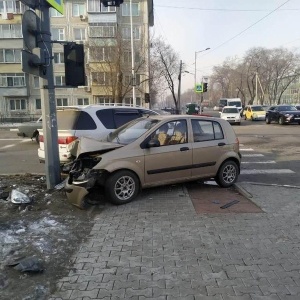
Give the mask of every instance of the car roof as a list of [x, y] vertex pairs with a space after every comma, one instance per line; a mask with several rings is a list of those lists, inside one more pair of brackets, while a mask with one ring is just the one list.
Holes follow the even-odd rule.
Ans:
[[223, 109], [228, 108], [232, 108], [230, 109], [234, 108], [239, 109], [235, 106], [224, 106]]
[[66, 110], [81, 110], [88, 111], [86, 110], [104, 109], [116, 109], [120, 108], [125, 109], [140, 109], [152, 111], [153, 110], [144, 107], [136, 106], [137, 107], [129, 106], [111, 105], [104, 105], [98, 104], [100, 105], [94, 104], [90, 104], [92, 105], [83, 105], [79, 106], [73, 105], [75, 106], [69, 106], [57, 107], [57, 110], [61, 110], [59, 111]]

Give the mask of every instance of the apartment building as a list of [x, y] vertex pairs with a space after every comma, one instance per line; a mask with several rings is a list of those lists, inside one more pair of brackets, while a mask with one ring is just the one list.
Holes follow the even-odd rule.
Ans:
[[[133, 85], [136, 98], [136, 105], [148, 107], [145, 101], [145, 94], [149, 92], [149, 27], [153, 25], [153, 0], [132, 0], [132, 16], [130, 14], [130, 2], [125, 0], [120, 7], [104, 7], [99, 0], [64, 0], [64, 15], [50, 8], [53, 61], [56, 103], [57, 107], [64, 106], [95, 104], [114, 104], [133, 105]], [[20, 1], [10, 0], [2, 0], [0, 6], [0, 117], [36, 117], [40, 115], [42, 107], [39, 82], [39, 77], [22, 73], [21, 52], [23, 47], [22, 30], [22, 15], [27, 8]], [[85, 54], [85, 61], [86, 81], [85, 85], [77, 88], [65, 88], [65, 81], [63, 45], [66, 41], [84, 44]], [[130, 17], [132, 17], [133, 31], [133, 38], [131, 41], [131, 28]], [[135, 71], [132, 77], [132, 66]]]

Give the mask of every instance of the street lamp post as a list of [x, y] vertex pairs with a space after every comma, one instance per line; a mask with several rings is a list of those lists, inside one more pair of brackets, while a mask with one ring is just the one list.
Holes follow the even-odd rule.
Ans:
[[197, 80], [197, 54], [208, 50], [211, 48], [207, 48], [199, 51], [197, 51], [195, 53], [195, 65], [194, 80], [194, 89], [196, 88]]
[[130, 0], [130, 21], [131, 45], [131, 49], [132, 67], [132, 101], [133, 106], [136, 106], [136, 95], [135, 91], [136, 81], [135, 70], [134, 59], [135, 55], [134, 53], [134, 49], [133, 38], [134, 40], [133, 33], [133, 28], [132, 11], [132, 0]]

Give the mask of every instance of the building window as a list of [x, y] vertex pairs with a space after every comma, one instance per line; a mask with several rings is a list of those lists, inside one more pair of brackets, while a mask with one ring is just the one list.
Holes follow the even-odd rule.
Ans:
[[54, 63], [57, 64], [63, 64], [64, 62], [64, 54], [60, 52], [56, 53], [53, 54], [54, 58]]
[[49, 14], [50, 12], [50, 17], [63, 17], [63, 15], [55, 9], [51, 7], [50, 6]]
[[[124, 79], [124, 83], [126, 86], [131, 85], [132, 85], [132, 75], [125, 75]], [[140, 77], [141, 77], [140, 74], [135, 74], [135, 85], [138, 85], [136, 86], [140, 85], [141, 82]]]
[[34, 89], [39, 89], [40, 88], [39, 83], [39, 77], [38, 76], [34, 76], [33, 79], [33, 85]]
[[39, 99], [35, 99], [35, 102], [36, 110], [40, 110], [41, 108], [41, 99], [37, 98]]
[[80, 105], [89, 105], [89, 99], [87, 98], [78, 98], [77, 100], [77, 104]]
[[22, 110], [26, 110], [26, 100], [24, 99], [10, 99], [9, 101], [10, 105], [10, 109], [11, 111]]
[[52, 40], [63, 41], [65, 39], [64, 28], [52, 28], [51, 30]]
[[72, 8], [72, 16], [75, 17], [79, 17], [80, 15], [84, 15], [86, 10], [85, 8], [85, 4], [81, 3], [73, 3]]
[[111, 85], [111, 80], [112, 74], [107, 72], [96, 72], [92, 73], [92, 83], [95, 85]]
[[107, 62], [112, 61], [113, 52], [113, 48], [111, 47], [103, 47], [97, 46], [93, 47], [93, 46], [89, 48], [89, 56], [90, 61], [95, 62], [101, 61], [102, 62], [106, 61]]
[[115, 37], [115, 26], [99, 26], [94, 24], [90, 24], [89, 31], [89, 36], [92, 37]]
[[23, 74], [0, 74], [0, 87], [24, 87], [25, 85], [25, 75]]
[[100, 0], [88, 0], [88, 12], [100, 12], [100, 6], [101, 8], [100, 1]]
[[19, 49], [0, 49], [0, 63], [21, 63], [21, 50]]
[[9, 0], [5, 1], [1, 0], [0, 3], [0, 13], [14, 13], [19, 14], [24, 12], [25, 10], [25, 6], [20, 2], [22, 1], [17, 1]]
[[116, 8], [115, 6], [111, 6], [105, 7], [101, 2], [101, 11], [102, 13], [109, 12], [116, 12]]
[[21, 24], [0, 24], [0, 38], [22, 38]]
[[56, 99], [57, 105], [58, 106], [68, 106], [68, 99], [66, 98], [58, 98]]
[[[131, 39], [131, 28], [129, 27], [123, 27], [122, 30], [122, 35], [123, 39]], [[140, 27], [134, 26], [133, 27], [133, 38], [136, 39], [140, 39]]]
[[64, 86], [65, 84], [65, 76], [55, 76], [55, 85], [60, 86]]
[[84, 41], [86, 38], [85, 28], [74, 28], [73, 31], [74, 36], [74, 40], [79, 41]]
[[[124, 50], [123, 53], [123, 62], [126, 63], [131, 63], [132, 59], [132, 55], [130, 50]], [[135, 62], [137, 63], [141, 62], [140, 52], [139, 54], [139, 52], [135, 52]]]
[[[124, 105], [128, 106], [132, 106], [133, 105], [133, 101], [132, 97], [126, 97], [124, 100]], [[136, 97], [136, 106], [141, 106], [141, 99], [140, 97]]]
[[96, 104], [107, 105], [113, 104], [113, 101], [111, 97], [103, 96], [96, 96], [95, 98], [95, 102]]
[[[130, 3], [123, 3], [122, 6], [122, 16], [130, 16]], [[139, 4], [137, 3], [132, 3], [132, 16], [139, 16]]]

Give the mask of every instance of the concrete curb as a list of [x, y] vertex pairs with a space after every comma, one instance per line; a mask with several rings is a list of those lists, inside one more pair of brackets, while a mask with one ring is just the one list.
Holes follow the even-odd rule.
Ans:
[[253, 197], [253, 195], [244, 189], [240, 184], [236, 183], [235, 182], [234, 186], [238, 191], [241, 194], [248, 199], [252, 199]]

